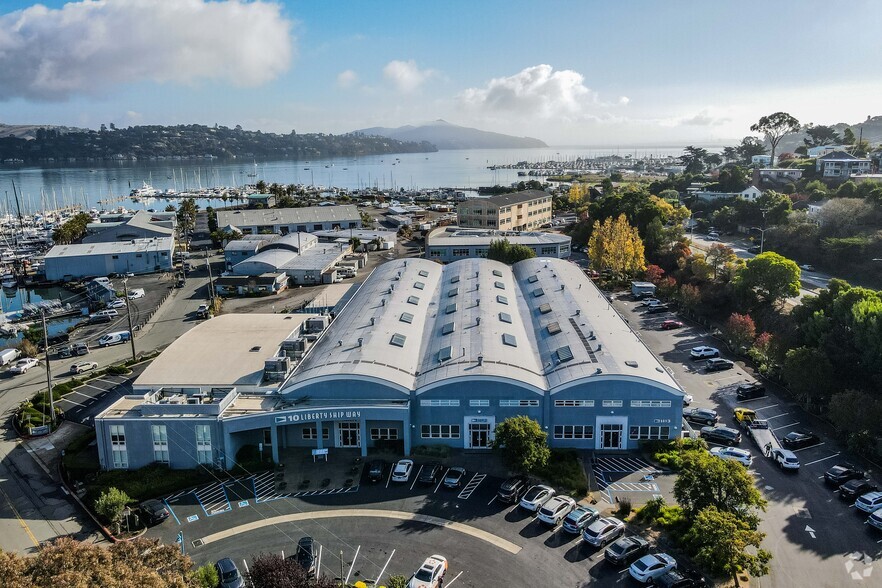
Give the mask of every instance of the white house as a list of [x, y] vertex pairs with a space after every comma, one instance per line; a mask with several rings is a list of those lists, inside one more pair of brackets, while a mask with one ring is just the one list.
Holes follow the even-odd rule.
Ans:
[[755, 155], [751, 157], [751, 164], [754, 166], [768, 166], [772, 165], [772, 160], [770, 155]]
[[847, 178], [853, 175], [870, 173], [872, 163], [870, 159], [866, 158], [859, 158], [844, 151], [835, 151], [819, 157], [816, 159], [816, 171], [821, 172], [823, 177], [842, 178]]
[[694, 192], [696, 197], [705, 200], [711, 201], [721, 199], [739, 197], [749, 201], [754, 201], [762, 195], [762, 191], [755, 186], [752, 185], [739, 192], [726, 192], [698, 191]]
[[849, 147], [844, 145], [825, 145], [821, 146], [811, 147], [807, 149], [807, 156], [812, 158], [816, 158], [837, 151], [844, 151]]

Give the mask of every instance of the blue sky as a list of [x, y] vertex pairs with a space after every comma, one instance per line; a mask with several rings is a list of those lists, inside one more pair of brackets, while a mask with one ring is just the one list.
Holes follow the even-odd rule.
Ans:
[[667, 0], [654, 2], [382, 1], [206, 2], [202, 0], [106, 0], [95, 3], [50, 1], [35, 8], [31, 1], [5, 0], [0, 5], [0, 122], [63, 124], [96, 127], [102, 123], [131, 124], [217, 123], [278, 132], [344, 132], [365, 127], [416, 124], [437, 118], [494, 131], [538, 137], [553, 145], [677, 145], [687, 141], [714, 145], [742, 138], [758, 117], [781, 109], [807, 123], [857, 122], [882, 113], [882, 3], [865, 0], [834, 6], [828, 1], [720, 2]]

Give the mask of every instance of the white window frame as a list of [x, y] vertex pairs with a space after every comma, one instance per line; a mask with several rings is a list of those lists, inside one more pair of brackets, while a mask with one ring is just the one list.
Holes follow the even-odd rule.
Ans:
[[421, 426], [421, 437], [425, 439], [459, 439], [461, 435], [461, 425], [457, 424], [425, 424]]
[[602, 407], [607, 408], [617, 408], [623, 406], [623, 400], [602, 400]]
[[159, 425], [153, 424], [155, 425], [151, 425], [151, 432], [153, 447], [153, 452], [154, 462], [161, 463], [169, 463], [169, 448], [167, 432], [167, 426], [163, 424]]
[[555, 425], [553, 433], [554, 439], [593, 440], [593, 425]]
[[128, 469], [128, 465], [125, 430], [124, 425], [110, 425], [109, 430], [110, 434], [112, 458], [113, 469]]
[[539, 407], [539, 399], [502, 399], [498, 402], [500, 407]]
[[194, 429], [196, 441], [196, 457], [199, 464], [209, 465], [213, 463], [213, 455], [211, 435], [211, 426], [206, 424], [197, 424]]
[[563, 400], [554, 400], [554, 407], [565, 407], [588, 408], [592, 408], [596, 405], [594, 400], [570, 399], [565, 399]]
[[469, 399], [469, 407], [489, 407], [490, 403], [489, 399]]
[[670, 408], [672, 404], [670, 400], [630, 400], [630, 408]]
[[[317, 440], [317, 427], [304, 427], [302, 430], [302, 439], [307, 440]], [[329, 428], [323, 426], [322, 431], [322, 440], [329, 440]]]
[[460, 399], [423, 399], [419, 401], [421, 407], [460, 407]]
[[629, 427], [629, 440], [666, 440], [670, 438], [670, 426], [639, 426], [633, 425]]

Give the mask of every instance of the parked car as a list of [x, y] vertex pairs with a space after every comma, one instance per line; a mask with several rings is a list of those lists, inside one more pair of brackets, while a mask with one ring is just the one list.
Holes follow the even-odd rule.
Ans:
[[782, 470], [798, 471], [800, 467], [800, 463], [797, 456], [791, 450], [779, 448], [774, 448], [771, 452], [770, 456]]
[[28, 357], [20, 359], [13, 364], [9, 371], [13, 374], [23, 374], [32, 368], [38, 365], [39, 361], [35, 358]]
[[316, 573], [316, 557], [314, 539], [308, 535], [299, 539], [294, 557], [296, 562], [304, 569], [309, 577], [315, 577]]
[[196, 311], [197, 318], [209, 318], [209, 306], [206, 302], [199, 305]]
[[443, 578], [448, 568], [448, 564], [447, 559], [439, 555], [432, 555], [425, 560], [421, 566], [410, 579], [406, 588], [438, 588], [442, 585]]
[[126, 302], [121, 299], [115, 299], [107, 304], [108, 309], [120, 309], [126, 307]]
[[419, 472], [418, 482], [422, 484], [434, 484], [438, 482], [442, 475], [444, 469], [439, 462], [433, 462], [424, 465]]
[[657, 577], [677, 567], [677, 563], [675, 559], [669, 555], [664, 553], [644, 555], [629, 567], [629, 575], [639, 582], [647, 583], [653, 580]]
[[736, 407], [733, 411], [733, 417], [739, 424], [750, 423], [757, 419], [757, 413], [752, 409], [741, 407]]
[[657, 305], [663, 303], [657, 298], [649, 297], [643, 299], [638, 306], [645, 307]]
[[814, 272], [815, 271], [815, 267], [813, 265], [809, 264], [802, 264], [798, 267], [803, 270], [805, 271]]
[[633, 535], [634, 536], [621, 537], [614, 542], [605, 550], [604, 555], [605, 561], [613, 565], [620, 566], [627, 565], [634, 560], [648, 553], [650, 546], [649, 542], [645, 539], [639, 536]]
[[660, 330], [673, 330], [678, 329], [684, 327], [684, 323], [680, 321], [676, 320], [664, 320], [660, 326]]
[[466, 474], [466, 470], [461, 467], [450, 467], [444, 477], [443, 484], [446, 488], [457, 488], [461, 486], [462, 481]]
[[384, 460], [376, 459], [369, 462], [367, 476], [369, 481], [374, 482], [380, 482], [383, 478], [386, 464]]
[[244, 588], [245, 582], [233, 560], [229, 558], [224, 558], [216, 562], [215, 567], [219, 579], [218, 588]]
[[761, 253], [761, 248], [759, 245], [755, 245], [750, 247], [747, 249], [748, 252], [753, 254], [757, 254]]
[[723, 426], [716, 427], [706, 426], [701, 428], [700, 433], [700, 437], [710, 442], [722, 444], [723, 445], [732, 446], [740, 444], [742, 438], [741, 434], [738, 430]]
[[694, 399], [692, 395], [690, 394], [684, 394], [683, 401], [684, 406], [688, 406], [692, 403]]
[[754, 382], [754, 383], [741, 384], [736, 389], [736, 396], [737, 400], [750, 400], [767, 396], [765, 387], [762, 384]]
[[879, 530], [882, 530], [882, 507], [873, 512], [869, 518], [867, 519], [867, 523], [871, 526]]
[[72, 345], [71, 349], [74, 355], [81, 356], [88, 354], [90, 350], [88, 343], [84, 342], [79, 342]]
[[555, 527], [575, 508], [576, 504], [575, 500], [568, 496], [563, 495], [559, 495], [553, 497], [542, 505], [538, 512], [538, 519], [543, 523], [550, 526]]
[[91, 315], [89, 318], [89, 323], [94, 324], [108, 323], [112, 321], [112, 317], [107, 315]]
[[496, 496], [502, 503], [512, 504], [518, 502], [522, 494], [526, 492], [529, 485], [529, 481], [527, 477], [523, 476], [515, 476], [507, 479], [501, 484]]
[[112, 308], [109, 308], [98, 311], [90, 316], [90, 318], [101, 317], [115, 317], [119, 315], [118, 311]]
[[704, 588], [708, 585], [706, 580], [699, 572], [692, 570], [674, 569], [666, 572], [653, 580], [653, 586], [657, 588]]
[[707, 360], [705, 367], [706, 371], [710, 372], [723, 371], [728, 370], [734, 368], [734, 362], [725, 359], [719, 358], [713, 358]]
[[407, 482], [411, 474], [413, 467], [413, 461], [408, 459], [402, 459], [397, 462], [393, 468], [391, 480], [395, 482]]
[[690, 422], [711, 426], [715, 425], [719, 420], [718, 414], [713, 409], [695, 408], [690, 409], [683, 409], [683, 415], [684, 419]]
[[864, 479], [864, 472], [853, 465], [848, 463], [842, 463], [834, 466], [827, 470], [824, 475], [825, 483], [829, 485], [837, 488], [846, 482], [855, 479]]
[[657, 314], [669, 311], [670, 309], [668, 305], [662, 304], [654, 305], [648, 307], [645, 314]]
[[705, 240], [710, 241], [719, 241], [720, 239], [719, 235], [714, 233], [709, 233], [711, 234], [706, 235]]
[[602, 547], [614, 540], [623, 535], [625, 524], [620, 520], [613, 517], [603, 517], [600, 518], [583, 530], [582, 537], [585, 542], [598, 547]]
[[599, 512], [593, 508], [583, 505], [579, 505], [564, 518], [562, 526], [563, 530], [569, 533], [575, 534], [579, 534], [588, 526], [599, 518]]
[[162, 522], [170, 516], [170, 512], [166, 506], [162, 501], [154, 499], [141, 502], [140, 507], [141, 517], [145, 524], [150, 526], [158, 524]]
[[865, 479], [853, 479], [846, 482], [840, 486], [838, 492], [840, 498], [851, 503], [856, 501], [857, 498], [865, 494], [877, 491], [878, 487], [870, 481]]
[[874, 491], [860, 496], [855, 503], [855, 507], [860, 510], [867, 513], [873, 513], [882, 507], [882, 492]]
[[70, 369], [70, 373], [75, 374], [79, 374], [88, 371], [92, 370], [97, 369], [98, 365], [96, 362], [88, 361], [80, 361], [82, 362], [77, 362], [71, 365]]
[[796, 449], [813, 446], [821, 442], [819, 437], [811, 432], [801, 431], [793, 431], [784, 436], [781, 440], [782, 446], [792, 449]]
[[556, 491], [548, 486], [542, 485], [533, 485], [526, 493], [520, 501], [520, 507], [531, 512], [536, 512], [550, 499], [556, 495]]
[[746, 467], [750, 467], [752, 463], [752, 457], [749, 451], [737, 448], [725, 447], [714, 447], [710, 449], [710, 453], [715, 456], [724, 459], [737, 461]]
[[695, 360], [712, 358], [719, 357], [720, 353], [718, 349], [713, 347], [705, 346], [699, 346], [691, 349], [690, 354], [691, 359]]

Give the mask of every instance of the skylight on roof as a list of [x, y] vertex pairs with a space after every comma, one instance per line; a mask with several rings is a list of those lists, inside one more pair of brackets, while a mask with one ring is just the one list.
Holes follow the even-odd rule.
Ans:
[[390, 344], [396, 346], [403, 348], [406, 340], [406, 336], [398, 333], [395, 333], [390, 340]]
[[552, 322], [547, 325], [547, 330], [550, 335], [554, 335], [561, 332], [561, 328], [558, 322]]
[[406, 299], [409, 304], [418, 305], [420, 300], [418, 297], [414, 296], [410, 296]]
[[451, 359], [452, 355], [452, 350], [451, 346], [446, 346], [440, 349], [438, 358], [440, 362], [446, 361]]
[[533, 275], [528, 278], [528, 282], [530, 283], [534, 283], [538, 281], [538, 276], [534, 275]]
[[550, 304], [546, 303], [539, 306], [538, 309], [541, 314], [545, 314], [550, 313], [552, 309]]
[[448, 291], [448, 297], [454, 297], [458, 295], [458, 288], [453, 288]]
[[508, 301], [507, 297], [502, 295], [498, 295], [497, 298], [497, 302], [504, 305], [508, 305]]
[[502, 335], [503, 344], [508, 346], [517, 347], [517, 341], [515, 336], [507, 333]]
[[510, 314], [504, 312], [500, 312], [499, 314], [499, 318], [501, 322], [512, 324], [512, 318]]
[[532, 291], [532, 293], [534, 297], [540, 297], [544, 295], [544, 291], [542, 288], [538, 288]]
[[569, 346], [565, 346], [558, 348], [555, 352], [558, 362], [561, 363], [572, 360], [574, 357], [572, 352]]
[[403, 312], [400, 317], [400, 321], [408, 324], [412, 323], [414, 316], [413, 314], [407, 312]]
[[492, 274], [497, 277], [502, 277], [502, 275], [503, 275], [501, 271], [494, 269], [493, 271], [492, 269]]
[[500, 281], [496, 281], [495, 283], [494, 281], [494, 286], [499, 289], [505, 289], [505, 287], [504, 283]]
[[460, 280], [460, 276], [458, 275], [454, 276], [453, 276], [450, 281], [453, 284], [458, 283]]
[[425, 288], [425, 284], [422, 282], [415, 282], [414, 285], [415, 288], [421, 290], [422, 290]]
[[455, 330], [455, 324], [454, 322], [451, 322], [444, 324], [442, 328], [442, 333], [443, 335], [447, 335], [453, 333]]
[[454, 302], [453, 304], [448, 304], [445, 310], [446, 315], [447, 314], [451, 314], [457, 311], [457, 306]]
[[424, 277], [428, 277], [429, 274], [428, 271], [424, 270], [420, 270], [418, 273], [419, 276]]

